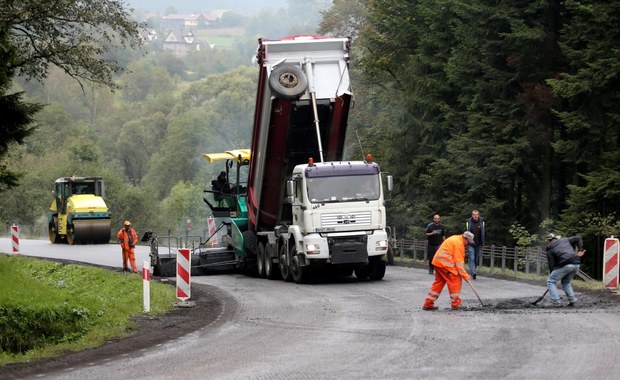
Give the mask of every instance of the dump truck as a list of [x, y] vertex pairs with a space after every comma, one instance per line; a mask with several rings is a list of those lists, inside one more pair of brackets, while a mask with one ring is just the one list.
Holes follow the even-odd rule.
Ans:
[[48, 213], [49, 238], [51, 243], [84, 244], [102, 244], [109, 243], [111, 234], [111, 215], [103, 198], [105, 194], [104, 182], [102, 177], [81, 177], [74, 176], [58, 178], [54, 183], [54, 199]]
[[315, 36], [296, 36], [275, 40], [260, 39], [256, 59], [259, 70], [251, 149], [233, 150], [221, 154], [204, 154], [210, 162], [216, 162], [218, 157], [226, 159], [226, 177], [229, 183], [225, 191], [213, 187], [205, 191], [205, 201], [218, 221], [218, 231], [225, 232], [217, 245], [209, 243], [210, 235], [204, 244], [193, 252], [192, 266], [207, 269], [223, 265], [230, 266], [270, 279], [281, 278], [286, 281], [306, 282], [312, 273], [355, 274], [359, 280], [379, 280], [384, 277], [388, 250], [388, 236], [385, 229], [386, 221], [384, 183], [391, 192], [392, 176], [383, 177], [380, 167], [369, 155], [361, 160], [344, 160], [344, 147], [348, 115], [352, 100], [349, 77], [349, 38], [327, 38]]
[[[350, 38], [326, 38], [315, 36], [296, 36], [274, 41], [260, 39], [257, 53], [259, 75], [253, 131], [247, 195], [248, 227], [245, 244], [246, 256], [256, 256], [257, 274], [271, 279], [279, 276], [286, 281], [304, 282], [312, 271], [335, 270], [343, 274], [354, 273], [359, 280], [379, 280], [384, 278], [388, 247], [388, 237], [385, 229], [386, 217], [382, 175], [380, 167], [369, 155], [361, 161], [344, 160], [344, 145], [349, 111], [352, 99], [349, 76]], [[392, 176], [386, 176], [387, 189], [392, 190]]]

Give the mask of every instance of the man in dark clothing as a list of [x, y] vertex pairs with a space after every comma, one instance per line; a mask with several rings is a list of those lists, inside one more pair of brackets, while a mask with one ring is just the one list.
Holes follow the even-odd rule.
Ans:
[[445, 239], [445, 230], [444, 226], [440, 222], [442, 218], [438, 215], [434, 215], [433, 222], [428, 224], [425, 231], [428, 241], [427, 254], [427, 258], [429, 261], [429, 274], [434, 274], [434, 266], [432, 265], [432, 261], [437, 250], [442, 243]]
[[[565, 239], [551, 233], [547, 237], [547, 243], [546, 252], [550, 274], [547, 281], [548, 288], [551, 299], [551, 306], [562, 306], [560, 302], [560, 298], [556, 284], [559, 279], [569, 301], [569, 306], [573, 306], [577, 300], [570, 282], [575, 276], [579, 270], [581, 257], [586, 253], [583, 247], [583, 242], [580, 236], [573, 236]], [[575, 249], [576, 245], [577, 251]]]
[[477, 267], [480, 263], [481, 252], [482, 248], [486, 241], [485, 224], [482, 218], [480, 218], [480, 214], [478, 210], [473, 210], [471, 216], [467, 221], [465, 230], [473, 233], [475, 244], [467, 246], [467, 252], [468, 262], [470, 273], [474, 281], [477, 277]]
[[213, 190], [218, 191], [222, 193], [229, 193], [230, 191], [230, 186], [228, 182], [226, 176], [226, 174], [223, 170], [218, 176], [216, 180], [212, 182], [213, 188]]

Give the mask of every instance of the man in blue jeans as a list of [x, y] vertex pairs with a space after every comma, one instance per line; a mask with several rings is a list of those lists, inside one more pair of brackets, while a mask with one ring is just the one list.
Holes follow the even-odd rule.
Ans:
[[477, 268], [480, 263], [480, 261], [482, 246], [485, 245], [486, 239], [485, 223], [480, 216], [480, 212], [477, 210], [473, 210], [470, 218], [466, 222], [465, 231], [473, 232], [475, 244], [466, 247], [470, 274], [475, 281], [477, 277]]
[[569, 306], [573, 306], [577, 300], [570, 282], [575, 276], [579, 270], [581, 257], [586, 253], [583, 247], [583, 242], [580, 236], [573, 236], [565, 239], [551, 233], [547, 235], [547, 243], [546, 252], [550, 274], [547, 281], [547, 284], [551, 299], [551, 306], [562, 307], [556, 284], [557, 280], [561, 281], [563, 289], [565, 292], [569, 302]]

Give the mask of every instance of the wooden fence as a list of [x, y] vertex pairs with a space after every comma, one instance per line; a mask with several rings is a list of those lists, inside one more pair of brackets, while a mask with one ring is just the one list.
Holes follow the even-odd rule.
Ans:
[[[549, 272], [546, 254], [542, 247], [512, 247], [489, 245], [491, 246], [483, 246], [481, 253], [481, 261], [480, 266], [488, 268], [491, 273], [495, 271], [508, 272], [506, 271], [520, 272], [528, 274], [535, 274], [539, 276], [546, 276]], [[391, 239], [390, 244], [395, 257], [408, 258], [418, 261], [425, 262], [426, 260], [427, 241], [415, 239]], [[578, 276], [587, 281], [594, 281], [587, 274], [580, 270]], [[468, 268], [467, 263], [464, 267]]]
[[[487, 245], [482, 247], [481, 259], [480, 266], [488, 268], [490, 272], [499, 271], [503, 272], [508, 271], [545, 275], [549, 273], [546, 254], [541, 247], [528, 247], [528, 248]], [[395, 256], [402, 259], [406, 258], [410, 258], [416, 261], [426, 261], [426, 251], [427, 241], [414, 239], [398, 239], [391, 241], [392, 248]]]

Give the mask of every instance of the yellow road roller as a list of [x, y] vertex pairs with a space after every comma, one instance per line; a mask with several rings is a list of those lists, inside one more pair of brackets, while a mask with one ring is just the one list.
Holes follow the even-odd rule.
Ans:
[[111, 215], [103, 199], [105, 191], [103, 177], [81, 177], [73, 176], [56, 179], [54, 187], [54, 200], [48, 213], [49, 235], [50, 240], [53, 244], [65, 242], [70, 245], [77, 244], [104, 244], [110, 242], [111, 230]]

